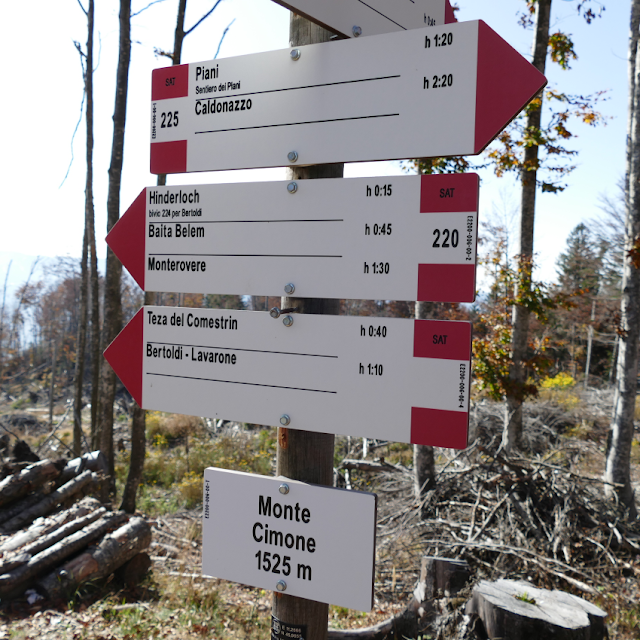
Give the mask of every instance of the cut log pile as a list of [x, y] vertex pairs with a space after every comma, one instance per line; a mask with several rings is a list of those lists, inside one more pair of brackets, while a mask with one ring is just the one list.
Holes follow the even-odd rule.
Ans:
[[106, 471], [106, 460], [100, 452], [92, 452], [68, 462], [44, 460], [27, 465], [21, 464], [5, 465], [0, 473], [0, 590], [0, 600], [4, 601], [21, 595], [28, 589], [34, 589], [43, 596], [52, 599], [64, 598], [84, 582], [104, 578], [130, 562], [134, 574], [138, 575], [149, 567], [150, 561], [145, 551], [151, 544], [151, 528], [144, 519], [110, 511], [89, 495], [95, 492]]

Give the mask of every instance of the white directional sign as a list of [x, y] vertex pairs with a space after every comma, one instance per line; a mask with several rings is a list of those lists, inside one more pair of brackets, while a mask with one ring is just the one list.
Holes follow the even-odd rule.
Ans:
[[456, 21], [449, 0], [397, 0], [391, 2], [387, 0], [316, 0], [274, 0], [279, 4], [345, 37], [359, 37], [430, 26], [439, 26]]
[[177, 173], [244, 168], [477, 154], [504, 128], [547, 82], [543, 75], [481, 20], [321, 44], [158, 69], [152, 73], [151, 132], [151, 173]]
[[312, 600], [369, 612], [373, 605], [373, 586], [375, 554], [376, 498], [374, 494], [310, 485], [293, 480], [208, 468], [204, 474], [202, 574]]
[[328, 418], [337, 433], [459, 449], [467, 446], [471, 339], [471, 323], [462, 322], [323, 315], [291, 315], [274, 319], [268, 313], [167, 307], [143, 307], [105, 351], [106, 359], [142, 408], [269, 425], [283, 425], [302, 430], [326, 432]]
[[304, 180], [295, 182], [253, 183], [146, 188], [107, 236], [107, 242], [144, 291], [284, 296], [284, 285], [294, 284], [296, 296], [307, 297], [472, 302], [475, 298], [476, 247], [479, 179], [476, 174], [389, 177], [385, 178]]

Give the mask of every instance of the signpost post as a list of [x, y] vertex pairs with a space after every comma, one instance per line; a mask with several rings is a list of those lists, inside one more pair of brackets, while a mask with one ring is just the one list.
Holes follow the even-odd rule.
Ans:
[[477, 154], [506, 126], [547, 82], [543, 75], [481, 20], [340, 41], [159, 69], [153, 71], [151, 114], [151, 173], [178, 173], [214, 170]]
[[142, 307], [104, 354], [139, 405], [144, 408], [292, 428], [322, 433], [327, 429], [327, 417], [336, 417], [331, 431], [347, 435], [462, 449], [467, 445], [471, 339], [471, 324], [467, 322], [295, 314], [271, 318], [269, 313], [172, 307]]
[[281, 296], [292, 283], [298, 296], [311, 297], [466, 302], [475, 301], [477, 222], [479, 180], [475, 173], [384, 178], [302, 180], [282, 182], [146, 188], [107, 236], [107, 242], [144, 291]]

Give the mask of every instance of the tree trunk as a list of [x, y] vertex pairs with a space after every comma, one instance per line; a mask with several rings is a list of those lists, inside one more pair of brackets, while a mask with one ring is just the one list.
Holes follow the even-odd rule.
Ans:
[[35, 522], [28, 528], [15, 534], [3, 542], [0, 546], [0, 553], [5, 554], [20, 548], [57, 529], [72, 520], [83, 517], [89, 513], [94, 512], [100, 508], [100, 503], [94, 498], [87, 497], [75, 504], [64, 512], [60, 512], [46, 518], [42, 518]]
[[[334, 433], [313, 433], [294, 429], [278, 428], [277, 475], [315, 484], [333, 486]], [[328, 614], [328, 605], [274, 592], [272, 603], [272, 621], [279, 621], [284, 624], [303, 627], [305, 640], [325, 640], [327, 636]], [[290, 46], [327, 42], [333, 34], [292, 12], [290, 22]], [[340, 310], [339, 299], [319, 299], [283, 298], [283, 308], [297, 307], [299, 313], [324, 314], [338, 315]], [[340, 178], [343, 174], [343, 164], [290, 168], [290, 180], [326, 178]], [[331, 416], [327, 416], [327, 430], [340, 430], [332, 426]]]
[[633, 0], [631, 14], [631, 25], [630, 50], [635, 44], [635, 49], [629, 51], [630, 74], [634, 73], [633, 92], [629, 116], [630, 121], [627, 155], [627, 214], [625, 226], [624, 259], [617, 371], [611, 432], [606, 463], [605, 480], [618, 486], [606, 485], [608, 495], [615, 494], [626, 508], [630, 519], [638, 517], [634, 493], [631, 483], [631, 449], [634, 433], [634, 419], [638, 369], [638, 350], [640, 334], [640, 271], [634, 263], [630, 252], [640, 237], [640, 77], [640, 53], [638, 49], [638, 14], [640, 10], [640, 0]]
[[[424, 517], [424, 503], [429, 491], [433, 489], [435, 485], [435, 461], [433, 447], [425, 445], [414, 445], [413, 455], [414, 471], [414, 494], [416, 499], [420, 506], [422, 516]], [[426, 319], [432, 303], [424, 302], [417, 302], [415, 306], [415, 315], [416, 319]]]
[[66, 464], [56, 482], [58, 486], [64, 484], [84, 471], [88, 470], [106, 475], [107, 471], [107, 466], [106, 459], [100, 451], [93, 451], [82, 456], [71, 460]]
[[[507, 454], [521, 445], [522, 437], [523, 402], [522, 388], [526, 381], [526, 372], [523, 365], [527, 353], [529, 321], [529, 311], [523, 306], [515, 305], [513, 311], [513, 326], [511, 350], [512, 362], [509, 375], [511, 389], [506, 398], [506, 417], [502, 445]], [[526, 274], [530, 273], [532, 267], [538, 159], [538, 146], [534, 144], [525, 148], [521, 179], [522, 183], [520, 225], [519, 271]], [[532, 64], [544, 75], [549, 39], [551, 0], [538, 0], [537, 5]], [[538, 105], [529, 107], [526, 123], [527, 130], [538, 131], [541, 125], [542, 97], [541, 92]], [[520, 286], [529, 286], [527, 277], [520, 281]]]
[[422, 516], [425, 517], [424, 508], [424, 503], [429, 493], [435, 486], [435, 463], [433, 447], [425, 445], [414, 445], [413, 457], [414, 469], [414, 493], [416, 500], [420, 506]]
[[[129, 470], [120, 508], [128, 513], [134, 513], [136, 509], [136, 500], [138, 488], [142, 478], [146, 449], [146, 411], [142, 409], [134, 402], [131, 425], [131, 448]], [[174, 37], [174, 47], [171, 59], [174, 66], [180, 64], [182, 46], [185, 35], [184, 30], [184, 22], [187, 0], [179, 0], [177, 19]], [[145, 305], [153, 305], [155, 301], [155, 293], [145, 292]], [[157, 179], [157, 186], [166, 185], [166, 174], [158, 174]]]
[[[130, 0], [120, 0], [120, 29], [116, 92], [113, 120], [114, 124], [107, 205], [108, 218], [107, 231], [111, 230], [120, 217], [120, 192], [123, 161], [128, 82], [131, 46], [130, 33]], [[114, 455], [113, 440], [113, 409], [116, 387], [116, 376], [108, 362], [102, 362], [100, 409], [100, 448], [107, 458], [110, 477], [110, 482], [104, 482], [100, 493], [103, 501], [108, 500], [110, 494], [115, 493]], [[122, 327], [121, 281], [122, 265], [113, 252], [108, 247], [104, 300], [103, 348], [107, 347], [115, 338]]]
[[174, 34], [174, 46], [172, 54], [172, 65], [180, 65], [181, 61], [181, 54], [183, 42], [185, 36], [184, 27], [184, 23], [187, 0], [179, 0], [176, 26]]
[[51, 372], [50, 386], [49, 391], [49, 426], [53, 425], [53, 407], [54, 403], [55, 381], [55, 376], [57, 365], [57, 354], [58, 342], [56, 338], [54, 338], [52, 359]]
[[[103, 506], [94, 511], [74, 519], [71, 519], [62, 526], [58, 527], [44, 535], [40, 535], [37, 539], [21, 547], [19, 553], [26, 558], [25, 563], [29, 561], [31, 557], [44, 550], [99, 519], [101, 517], [106, 514], [106, 510]], [[0, 570], [0, 573], [5, 573], [11, 570]]]
[[142, 479], [145, 456], [146, 444], [146, 422], [145, 418], [146, 412], [137, 405], [134, 400], [134, 405], [131, 426], [131, 450], [129, 468], [127, 479], [120, 508], [128, 513], [135, 513], [136, 507], [136, 499], [137, 491]]
[[132, 518], [131, 520], [103, 539], [98, 545], [75, 558], [37, 582], [37, 590], [51, 600], [66, 597], [71, 593], [81, 584], [90, 580], [95, 581], [108, 576], [135, 556], [148, 547], [151, 541], [151, 530], [149, 525], [143, 518]]
[[28, 495], [24, 498], [13, 503], [8, 507], [0, 510], [0, 532], [2, 528], [1, 525], [11, 520], [25, 511], [31, 508], [42, 500], [54, 490], [49, 484], [45, 484], [44, 486]]
[[99, 396], [100, 364], [101, 360], [100, 345], [100, 322], [99, 283], [95, 234], [95, 221], [93, 197], [93, 150], [94, 146], [93, 129], [93, 64], [94, 16], [94, 0], [89, 0], [87, 13], [88, 33], [87, 41], [85, 86], [86, 100], [86, 166], [87, 164], [85, 191], [85, 225], [89, 255], [89, 280], [87, 293], [91, 301], [91, 409], [91, 448], [95, 450], [98, 446], [96, 439]]
[[8, 504], [25, 496], [44, 484], [44, 483], [57, 478], [60, 474], [63, 465], [53, 463], [48, 460], [43, 460], [30, 465], [17, 474], [11, 475], [3, 479], [0, 483], [0, 507]]
[[[80, 315], [77, 340], [75, 378], [74, 385], [74, 432], [73, 449], [76, 456], [81, 455], [84, 436], [82, 429], [82, 399], [84, 383], [84, 370], [87, 334], [88, 314], [88, 301], [90, 296], [88, 266], [90, 247], [93, 242], [93, 251], [95, 255], [95, 234], [93, 228], [93, 220], [94, 216], [92, 187], [93, 175], [92, 171], [93, 151], [93, 44], [94, 22], [94, 0], [89, 0], [88, 8], [86, 12], [87, 20], [87, 46], [85, 62], [84, 85], [86, 104], [86, 171], [85, 194], [85, 222], [82, 254], [81, 275]], [[93, 364], [94, 368], [98, 366], [99, 354]], [[91, 428], [93, 433], [94, 424], [92, 419]]]
[[4, 323], [5, 315], [5, 308], [7, 288], [7, 284], [11, 269], [12, 263], [11, 259], [8, 264], [5, 276], [2, 299], [2, 304], [0, 308], [0, 383], [2, 382], [3, 376], [4, 355], [7, 351], [9, 345], [5, 343], [4, 337], [5, 329]]
[[73, 451], [75, 456], [80, 456], [82, 452], [83, 433], [82, 428], [82, 404], [84, 369], [88, 314], [87, 308], [88, 282], [87, 264], [88, 260], [88, 232], [85, 218], [85, 228], [83, 238], [83, 244], [81, 266], [80, 316], [78, 326], [76, 344], [76, 359], [74, 377], [74, 399], [73, 422]]
[[0, 528], [0, 532], [5, 533], [14, 532], [33, 522], [37, 518], [45, 515], [53, 510], [53, 508], [62, 503], [69, 498], [77, 494], [88, 485], [92, 484], [97, 484], [99, 479], [97, 474], [87, 470], [82, 473], [77, 477], [51, 493], [31, 507], [22, 512], [3, 524]]
[[466, 613], [479, 616], [489, 638], [501, 638], [505, 640], [537, 640], [541, 638], [552, 638], [556, 640], [602, 640], [606, 637], [604, 620], [606, 613], [583, 599], [564, 592], [537, 589], [529, 583], [506, 580], [499, 580], [493, 583], [482, 581], [474, 588], [472, 598], [467, 605]]

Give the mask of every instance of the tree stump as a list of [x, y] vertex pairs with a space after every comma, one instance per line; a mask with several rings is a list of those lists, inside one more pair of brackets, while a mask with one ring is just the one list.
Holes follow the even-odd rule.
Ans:
[[542, 638], [550, 640], [603, 640], [606, 632], [604, 621], [607, 613], [583, 599], [564, 592], [539, 589], [526, 582], [506, 580], [499, 580], [493, 583], [482, 581], [474, 588], [472, 598], [467, 604], [466, 614], [478, 616], [482, 622], [489, 639], [499, 638], [503, 640], [538, 640]]

